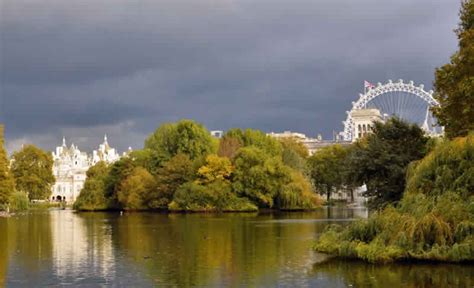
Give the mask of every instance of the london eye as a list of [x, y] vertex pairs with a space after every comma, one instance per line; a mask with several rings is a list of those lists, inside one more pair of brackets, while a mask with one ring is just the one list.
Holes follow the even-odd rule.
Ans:
[[349, 141], [353, 139], [353, 121], [351, 115], [354, 110], [363, 109], [374, 108], [378, 109], [385, 118], [396, 116], [408, 122], [417, 124], [428, 133], [440, 133], [443, 129], [437, 125], [436, 119], [429, 108], [439, 105], [436, 99], [433, 98], [433, 91], [425, 91], [423, 85], [416, 86], [412, 80], [405, 84], [401, 78], [397, 83], [390, 80], [386, 84], [379, 83], [375, 86], [369, 88], [364, 94], [360, 94], [359, 98], [356, 102], [352, 102], [352, 107], [351, 111], [347, 111], [347, 118], [343, 123], [344, 127], [343, 136], [344, 140]]

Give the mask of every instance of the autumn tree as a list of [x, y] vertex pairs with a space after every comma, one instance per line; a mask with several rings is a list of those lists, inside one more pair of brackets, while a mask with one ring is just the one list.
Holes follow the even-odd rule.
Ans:
[[220, 181], [229, 182], [229, 179], [233, 171], [233, 167], [231, 162], [228, 158], [224, 157], [220, 157], [214, 154], [212, 154], [206, 157], [206, 164], [198, 169], [197, 173], [198, 177], [197, 181], [202, 184], [213, 183], [211, 182]]
[[52, 155], [33, 145], [26, 145], [19, 151], [15, 152], [12, 156], [13, 161], [11, 166], [12, 174], [14, 175], [16, 184], [16, 189], [28, 193], [29, 199], [48, 199], [51, 193], [51, 188], [55, 181], [55, 179], [52, 171], [53, 163]]
[[474, 131], [474, 0], [467, 0], [462, 3], [459, 26], [456, 32], [459, 42], [459, 51], [452, 55], [451, 62], [437, 69], [435, 75], [435, 98], [441, 103], [439, 107], [434, 108], [434, 113], [438, 120], [440, 125], [444, 126], [446, 135], [450, 138], [467, 135], [469, 131]]
[[142, 210], [148, 208], [146, 200], [147, 195], [151, 194], [152, 190], [156, 189], [155, 179], [147, 170], [142, 167], [136, 167], [129, 176], [122, 180], [118, 194], [118, 199], [124, 209], [137, 210]]
[[9, 164], [6, 151], [4, 145], [4, 126], [0, 124], [0, 210], [5, 205], [9, 203], [10, 197], [15, 189], [15, 185], [14, 178], [9, 168]]
[[224, 136], [221, 140], [220, 138], [219, 145], [217, 155], [222, 157], [226, 157], [230, 159], [233, 159], [237, 153], [238, 150], [242, 145], [238, 138], [231, 137], [227, 136]]
[[150, 208], [157, 209], [166, 209], [171, 200], [178, 187], [187, 182], [194, 180], [195, 176], [195, 170], [192, 162], [188, 155], [184, 154], [178, 154], [173, 157], [160, 168], [158, 169], [156, 179], [156, 189], [154, 189], [147, 194], [146, 198], [147, 204]]

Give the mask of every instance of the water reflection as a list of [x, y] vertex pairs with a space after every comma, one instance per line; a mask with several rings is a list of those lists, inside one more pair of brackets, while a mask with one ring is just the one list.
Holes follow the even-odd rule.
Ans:
[[313, 265], [312, 275], [323, 277], [330, 277], [334, 279], [342, 279], [346, 286], [357, 287], [403, 287], [410, 288], [457, 287], [473, 287], [474, 283], [473, 279], [474, 267], [470, 265], [440, 264], [430, 264], [424, 263], [410, 264], [404, 263], [400, 264], [376, 265], [366, 263], [359, 261], [337, 260], [333, 260]]
[[173, 286], [178, 287], [205, 286], [297, 287], [314, 286], [329, 287], [364, 286], [375, 287], [382, 282], [390, 284], [404, 283], [409, 287], [418, 287], [447, 284], [472, 285], [465, 277], [472, 269], [469, 265], [453, 270], [450, 265], [430, 266], [372, 266], [356, 262], [332, 262], [316, 265], [324, 256], [311, 251], [311, 246], [316, 236], [321, 233], [327, 224], [335, 222], [346, 224], [358, 217], [364, 217], [366, 211], [343, 208], [333, 208], [329, 210], [322, 209], [314, 212], [246, 214], [189, 214], [117, 213], [75, 213], [69, 210], [56, 210], [30, 213], [0, 220], [0, 231], [7, 231], [0, 238], [0, 283], [10, 287], [71, 285], [88, 287], [97, 285], [131, 287]]
[[[108, 215], [101, 213], [94, 215], [86, 213], [78, 216], [70, 211], [54, 210], [50, 212], [53, 247], [53, 268], [56, 276], [62, 284], [85, 284], [82, 282], [108, 283], [115, 278], [114, 257], [112, 246], [112, 235], [110, 227], [108, 223]], [[91, 275], [95, 275], [92, 279], [88, 279]]]

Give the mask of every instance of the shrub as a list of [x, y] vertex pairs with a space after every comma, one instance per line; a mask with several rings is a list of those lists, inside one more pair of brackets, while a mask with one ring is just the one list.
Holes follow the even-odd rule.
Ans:
[[23, 211], [28, 210], [29, 206], [29, 201], [28, 196], [25, 192], [19, 191], [15, 191], [11, 196], [10, 200], [10, 204], [9, 206], [11, 211]]

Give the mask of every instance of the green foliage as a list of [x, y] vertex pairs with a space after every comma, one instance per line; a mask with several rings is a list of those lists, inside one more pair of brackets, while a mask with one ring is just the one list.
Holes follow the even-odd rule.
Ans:
[[0, 210], [2, 210], [9, 202], [11, 194], [15, 191], [15, 183], [14, 178], [9, 168], [9, 163], [4, 145], [4, 126], [0, 124]]
[[108, 200], [106, 196], [106, 180], [109, 174], [109, 169], [105, 162], [101, 161], [96, 164], [88, 169], [87, 174], [86, 172], [87, 177], [83, 187], [78, 197], [74, 203], [73, 208], [77, 210], [92, 211], [100, 210], [104, 210], [108, 209], [110, 205]]
[[450, 138], [467, 135], [469, 132], [474, 130], [474, 24], [474, 1], [470, 0], [463, 1], [460, 15], [461, 21], [456, 32], [459, 40], [459, 51], [452, 55], [450, 63], [443, 66], [437, 69], [435, 75], [435, 96], [441, 105], [433, 110], [440, 124], [445, 127], [445, 134]]
[[401, 199], [405, 186], [407, 169], [410, 162], [421, 159], [424, 155], [426, 151], [427, 138], [424, 136], [424, 132], [415, 124], [409, 124], [396, 118], [391, 118], [385, 123], [375, 123], [374, 128], [374, 133], [367, 136], [362, 142], [356, 143], [348, 157], [346, 164], [347, 169], [345, 177], [354, 182], [367, 184], [367, 196], [369, 196], [369, 206], [379, 208], [391, 203], [395, 203]]
[[438, 144], [425, 158], [418, 162], [413, 164], [410, 170], [407, 186], [408, 193], [421, 193], [433, 195], [440, 195], [447, 191], [454, 191], [465, 197], [471, 196], [474, 191], [474, 134], [471, 134], [466, 137], [454, 139], [453, 141], [445, 141]]
[[278, 209], [289, 210], [313, 209], [321, 205], [321, 201], [320, 197], [313, 192], [310, 182], [300, 173], [294, 170], [291, 174], [291, 182], [283, 186], [282, 190], [277, 194], [275, 202]]
[[186, 154], [193, 160], [199, 157], [205, 156], [212, 153], [215, 153], [217, 144], [210, 135], [209, 131], [202, 125], [190, 120], [182, 120], [176, 123], [169, 123], [162, 125], [152, 134], [145, 140], [145, 148], [151, 150], [155, 153], [157, 158], [166, 161], [178, 154]]
[[[470, 181], [465, 181], [467, 175], [472, 178], [473, 134], [467, 137], [455, 139], [450, 142], [439, 143], [427, 156], [412, 167], [408, 175], [408, 185], [407, 190], [397, 207], [388, 206], [383, 210], [372, 215], [369, 219], [356, 222], [344, 229], [332, 227], [322, 235], [316, 244], [315, 249], [321, 252], [329, 253], [344, 257], [358, 258], [373, 262], [386, 262], [405, 259], [413, 259], [458, 262], [474, 260], [474, 192]], [[439, 171], [449, 171], [449, 177], [445, 177], [445, 172]], [[443, 180], [435, 178], [440, 176]]]
[[178, 187], [187, 182], [192, 181], [196, 177], [193, 163], [187, 154], [177, 154], [164, 164], [164, 166], [158, 169], [156, 179], [156, 189], [151, 190], [146, 197], [147, 206], [153, 209], [166, 209], [171, 201]]
[[274, 198], [283, 188], [287, 184], [291, 181], [291, 174], [292, 170], [288, 167], [284, 165], [279, 157], [271, 156], [259, 148], [251, 146], [240, 149], [235, 159], [235, 170], [233, 180], [233, 188], [239, 195], [247, 197], [260, 207], [267, 208], [273, 207], [273, 202]]
[[[77, 200], [74, 207], [79, 210], [123, 209], [142, 210], [154, 209], [180, 211], [256, 211], [258, 207], [284, 209], [312, 209], [320, 205], [320, 199], [312, 190], [311, 184], [300, 171], [305, 167], [302, 163], [307, 156], [307, 152], [301, 143], [291, 140], [280, 142], [266, 135], [260, 131], [248, 129], [244, 131], [237, 129], [230, 130], [219, 143], [209, 135], [208, 131], [201, 125], [189, 120], [184, 120], [179, 122], [161, 125], [145, 142], [145, 149], [133, 151], [108, 167], [96, 168], [102, 173], [94, 173], [94, 169], [90, 170], [83, 190]], [[293, 153], [300, 162], [290, 161], [281, 150]], [[215, 154], [218, 143], [220, 154]], [[282, 159], [287, 159], [288, 166], [284, 164]]]
[[16, 189], [27, 193], [30, 199], [48, 199], [51, 193], [51, 188], [55, 181], [55, 180], [52, 170], [53, 164], [53, 160], [51, 155], [33, 145], [26, 145], [19, 151], [15, 152], [12, 156], [13, 161], [11, 167], [12, 174], [14, 175], [16, 184]]
[[105, 190], [105, 196], [108, 200], [109, 204], [109, 208], [119, 209], [122, 208], [118, 199], [118, 194], [120, 187], [121, 181], [127, 177], [132, 173], [136, 166], [132, 158], [128, 157], [123, 157], [112, 164], [104, 180]]
[[119, 191], [118, 192], [118, 199], [121, 205], [124, 209], [131, 210], [143, 210], [147, 208], [146, 198], [156, 187], [155, 178], [145, 169], [141, 167], [138, 167], [133, 170], [131, 174], [121, 182]]
[[277, 156], [281, 155], [282, 151], [282, 146], [279, 141], [267, 135], [261, 131], [257, 130], [251, 129], [242, 130], [237, 128], [233, 128], [226, 132], [224, 138], [234, 138], [238, 140], [240, 144], [244, 147], [254, 146], [260, 149], [266, 153], [272, 156]]
[[206, 212], [213, 211], [239, 211], [243, 212], [252, 211], [256, 211], [258, 208], [247, 199], [238, 197], [232, 190], [230, 184], [219, 180], [207, 185], [203, 185], [190, 182], [181, 186], [176, 193], [173, 200], [169, 205], [169, 210], [180, 211]]
[[321, 194], [325, 194], [329, 203], [331, 193], [341, 189], [345, 183], [344, 172], [346, 159], [348, 150], [340, 145], [336, 144], [322, 148], [309, 158], [307, 162], [309, 174], [316, 188]]
[[15, 191], [11, 196], [10, 203], [9, 207], [11, 211], [15, 211], [15, 212], [28, 210], [29, 206], [29, 201], [28, 196], [25, 192], [21, 191]]
[[306, 159], [309, 154], [307, 149], [305, 145], [299, 141], [295, 139], [290, 137], [291, 138], [283, 138], [279, 140], [282, 146], [282, 159], [284, 164], [298, 171], [305, 172], [306, 167]]

